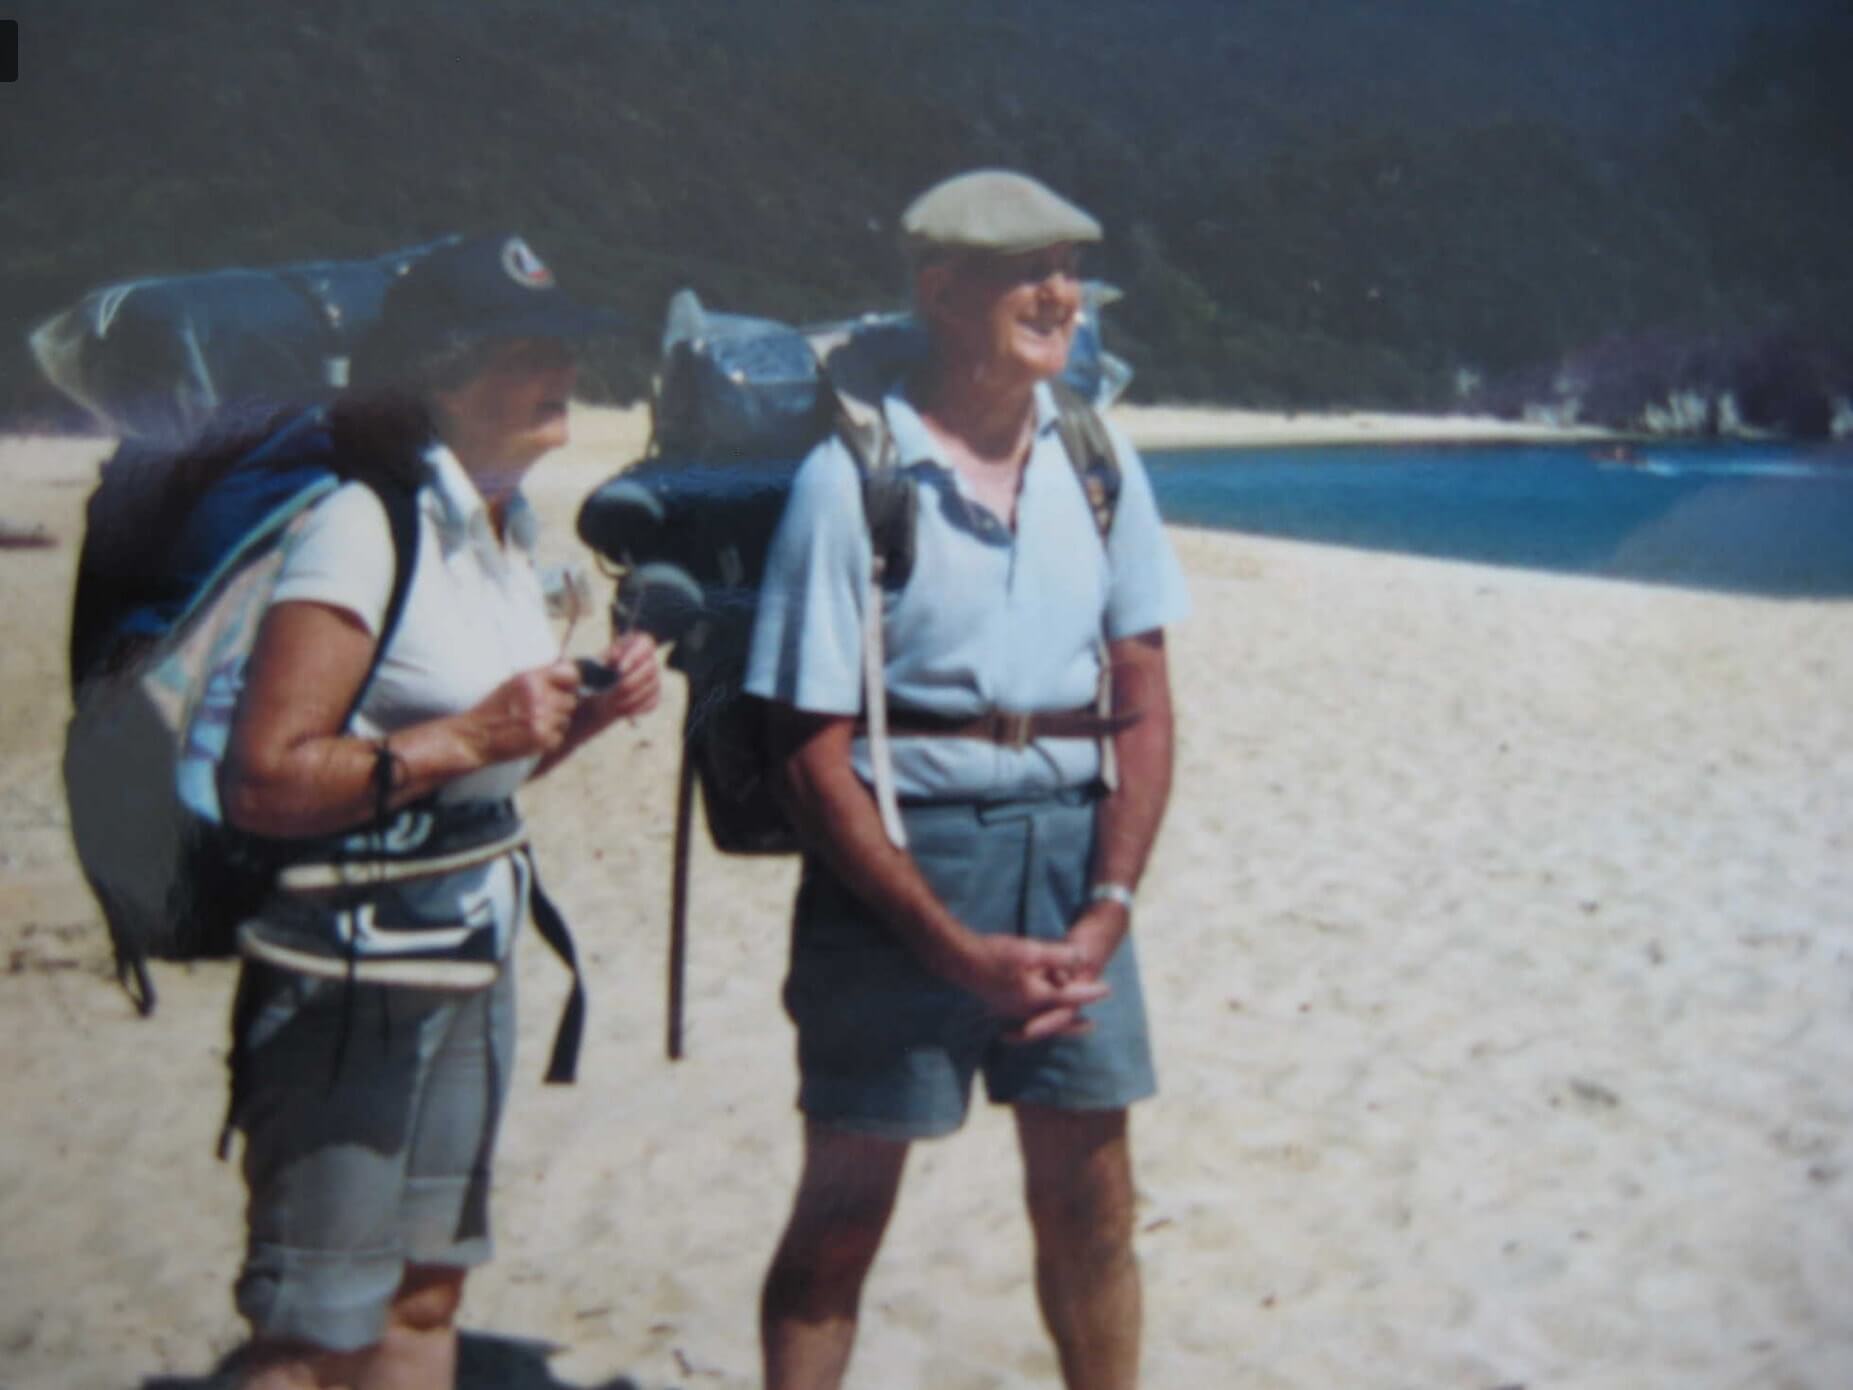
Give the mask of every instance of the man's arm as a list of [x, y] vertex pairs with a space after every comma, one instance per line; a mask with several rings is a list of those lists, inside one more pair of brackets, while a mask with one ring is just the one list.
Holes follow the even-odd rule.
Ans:
[[[1170, 795], [1174, 749], [1174, 724], [1163, 631], [1157, 630], [1109, 643], [1108, 649], [1115, 711], [1138, 712], [1139, 719], [1114, 737], [1119, 783], [1098, 807], [1097, 836], [1091, 882], [1136, 888], [1159, 829]], [[1088, 903], [1070, 929], [1068, 940], [1082, 950], [1087, 975], [1098, 975], [1131, 925], [1129, 909], [1121, 903], [1101, 899]]]
[[1085, 974], [1086, 959], [1076, 944], [982, 935], [971, 931], [944, 906], [907, 853], [888, 840], [872, 795], [855, 774], [849, 758], [855, 720], [847, 717], [808, 714], [779, 703], [768, 704], [768, 731], [780, 780], [781, 800], [803, 839], [930, 971], [976, 995], [998, 1016], [1025, 1020], [1015, 1036], [1024, 1040], [1086, 1029], [1077, 1009], [1106, 996], [1107, 986]]

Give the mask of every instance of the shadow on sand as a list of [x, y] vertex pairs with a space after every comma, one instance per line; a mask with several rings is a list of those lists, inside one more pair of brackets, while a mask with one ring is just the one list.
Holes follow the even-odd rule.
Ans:
[[[623, 1374], [594, 1386], [582, 1386], [555, 1379], [546, 1361], [554, 1349], [549, 1343], [464, 1330], [460, 1335], [457, 1390], [654, 1390]], [[213, 1371], [200, 1377], [158, 1376], [144, 1380], [137, 1390], [230, 1390], [235, 1383], [230, 1370], [239, 1354], [235, 1351]]]

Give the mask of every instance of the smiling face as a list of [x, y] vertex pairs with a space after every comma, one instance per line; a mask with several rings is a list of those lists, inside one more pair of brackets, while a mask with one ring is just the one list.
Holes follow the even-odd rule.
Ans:
[[431, 401], [439, 435], [488, 495], [513, 486], [536, 458], [568, 442], [568, 404], [578, 371], [568, 346], [556, 339], [516, 339], [493, 345], [473, 372], [457, 386], [435, 390]]
[[1011, 389], [1056, 377], [1064, 369], [1080, 316], [1079, 248], [1070, 242], [1014, 255], [969, 255], [929, 263], [921, 269], [917, 286], [918, 304], [942, 349], [958, 368]]

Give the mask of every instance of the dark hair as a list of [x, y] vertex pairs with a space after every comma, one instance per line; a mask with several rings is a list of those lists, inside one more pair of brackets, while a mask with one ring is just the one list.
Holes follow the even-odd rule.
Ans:
[[335, 446], [334, 470], [346, 479], [375, 479], [415, 487], [422, 477], [424, 451], [437, 434], [425, 397], [407, 388], [351, 389], [340, 394], [327, 409], [329, 435]]
[[[193, 437], [179, 442], [125, 440], [102, 468], [102, 479], [87, 508], [85, 538], [73, 600], [69, 661], [73, 690], [87, 680], [120, 669], [152, 638], [124, 636], [121, 619], [139, 605], [172, 603], [170, 550], [202, 496], [258, 447], [303, 413], [304, 407], [249, 400], [225, 406]], [[327, 406], [325, 420], [334, 447], [331, 468], [345, 480], [369, 480], [402, 489], [417, 487], [424, 477], [423, 453], [435, 433], [426, 404], [416, 394], [389, 391], [346, 391]], [[287, 453], [272, 461], [279, 469], [294, 466]]]
[[409, 359], [391, 343], [376, 337], [364, 341], [350, 359], [348, 394], [427, 396], [432, 391], [454, 389], [477, 373], [502, 340], [492, 337], [457, 338]]

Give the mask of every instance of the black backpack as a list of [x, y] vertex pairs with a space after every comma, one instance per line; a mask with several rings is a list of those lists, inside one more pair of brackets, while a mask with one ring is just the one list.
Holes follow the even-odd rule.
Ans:
[[[677, 804], [672, 905], [669, 1054], [680, 1056], [681, 977], [686, 946], [687, 868], [695, 786], [699, 785], [708, 833], [721, 852], [754, 855], [794, 853], [800, 846], [773, 792], [763, 703], [743, 692], [742, 684], [766, 555], [798, 466], [812, 447], [834, 432], [856, 459], [879, 584], [898, 590], [912, 573], [917, 488], [901, 469], [880, 410], [881, 395], [925, 344], [909, 317], [888, 314], [812, 330], [706, 312], [687, 290], [672, 302], [664, 356], [652, 402], [654, 428], [647, 454], [587, 497], [577, 518], [580, 538], [617, 569], [614, 626], [641, 628], [673, 648], [667, 663], [689, 681]], [[1120, 470], [1110, 437], [1090, 399], [1114, 393], [1129, 373], [1092, 338], [1079, 342], [1065, 378], [1052, 383], [1063, 441], [1104, 542], [1118, 501]], [[875, 755], [879, 801], [886, 760], [884, 748]], [[879, 689], [864, 692], [871, 710], [883, 701]]]

